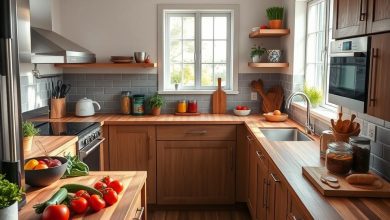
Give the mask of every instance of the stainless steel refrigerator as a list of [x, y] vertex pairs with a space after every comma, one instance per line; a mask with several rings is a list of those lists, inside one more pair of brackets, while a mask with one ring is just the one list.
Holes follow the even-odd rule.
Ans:
[[19, 64], [22, 62], [30, 63], [31, 56], [30, 23], [29, 0], [1, 0], [0, 7], [0, 98], [0, 145], [1, 173], [6, 174], [6, 178], [13, 182], [17, 183], [24, 188], [24, 180], [21, 167], [23, 159], [23, 155], [21, 145], [22, 141], [20, 97], [20, 87], [19, 83], [20, 79], [19, 68]]

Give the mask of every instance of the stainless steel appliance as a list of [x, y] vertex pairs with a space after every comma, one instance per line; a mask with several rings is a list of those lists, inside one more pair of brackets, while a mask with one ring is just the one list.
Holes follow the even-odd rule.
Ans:
[[329, 102], [338, 105], [345, 107], [358, 112], [366, 112], [366, 103], [368, 91], [369, 56], [370, 41], [370, 37], [358, 37], [360, 38], [355, 38], [335, 41], [331, 43], [330, 54], [329, 90]]

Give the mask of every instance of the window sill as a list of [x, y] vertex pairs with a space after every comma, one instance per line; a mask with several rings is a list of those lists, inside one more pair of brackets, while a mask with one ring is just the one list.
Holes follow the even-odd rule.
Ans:
[[[195, 90], [180, 90], [178, 91], [158, 91], [158, 94], [172, 95], [176, 94], [181, 95], [210, 95], [214, 93], [216, 91], [214, 90], [201, 90], [203, 91]], [[229, 90], [224, 92], [229, 95], [235, 95], [239, 94], [239, 91], [235, 91]]]
[[[330, 121], [333, 117], [333, 119], [337, 118], [337, 108], [326, 108], [322, 106], [320, 106], [318, 107], [309, 109], [311, 110], [311, 117], [321, 120], [327, 123], [330, 123]], [[306, 103], [304, 102], [294, 102], [291, 104], [295, 107], [304, 111], [306, 111]]]

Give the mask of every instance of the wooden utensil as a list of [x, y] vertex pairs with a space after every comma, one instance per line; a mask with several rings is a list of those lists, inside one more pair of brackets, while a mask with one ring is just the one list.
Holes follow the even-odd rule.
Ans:
[[338, 119], [336, 123], [336, 127], [335, 129], [336, 131], [341, 133], [342, 131], [342, 124], [343, 126], [342, 115], [343, 113], [341, 112], [337, 115], [339, 116]]
[[222, 90], [221, 85], [221, 78], [218, 78], [218, 89], [213, 93], [212, 98], [212, 106], [213, 114], [224, 114], [226, 111], [226, 93]]
[[280, 110], [281, 106], [283, 102], [283, 98], [284, 94], [283, 89], [280, 85], [275, 86], [270, 89], [269, 89], [267, 93], [264, 90], [263, 83], [261, 79], [257, 80], [259, 81], [252, 81], [251, 84], [252, 89], [258, 93], [262, 98], [262, 111], [266, 113], [268, 112], [272, 112], [275, 110]]
[[353, 114], [352, 113], [350, 123], [348, 127], [348, 132], [352, 132], [353, 130], [353, 121], [355, 120], [356, 116], [357, 115]]

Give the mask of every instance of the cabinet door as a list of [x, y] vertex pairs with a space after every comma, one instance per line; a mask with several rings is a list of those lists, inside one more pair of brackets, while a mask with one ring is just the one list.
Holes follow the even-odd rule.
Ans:
[[109, 167], [111, 171], [147, 171], [147, 197], [148, 203], [156, 203], [156, 151], [155, 130], [155, 126], [109, 126]]
[[253, 138], [254, 137], [248, 136], [249, 144], [249, 171], [248, 186], [247, 205], [251, 215], [254, 219], [256, 217], [257, 199], [257, 189], [258, 191], [257, 182], [257, 170], [258, 168], [257, 164], [258, 158], [256, 152], [256, 145], [253, 140]]
[[287, 192], [287, 184], [273, 163], [269, 162], [268, 182], [269, 182], [268, 188], [267, 209], [267, 219], [287, 219], [287, 211], [288, 199]]
[[334, 5], [333, 10], [334, 14], [333, 19], [333, 38], [337, 39], [340, 38], [344, 38], [354, 36], [362, 35], [366, 33], [367, 17], [367, 0], [334, 0]]
[[157, 186], [158, 190], [157, 200], [158, 204], [230, 204], [234, 203], [235, 195], [235, 163], [234, 159], [235, 141], [157, 141], [157, 148], [158, 155], [157, 162]]
[[372, 116], [380, 118], [390, 122], [390, 95], [390, 85], [389, 87], [390, 77], [389, 71], [390, 69], [390, 43], [390, 33], [386, 33], [372, 36], [371, 47], [371, 61], [369, 87], [369, 92], [367, 113]]
[[267, 209], [269, 205], [267, 199], [269, 195], [268, 186], [269, 188], [268, 175], [268, 167], [267, 165], [268, 161], [265, 161], [265, 159], [260, 152], [260, 155], [257, 150], [256, 152], [258, 156], [257, 165], [257, 200], [256, 215], [256, 219], [262, 220], [267, 218], [266, 217], [267, 213]]
[[236, 202], [247, 202], [248, 193], [249, 169], [249, 139], [251, 139], [249, 132], [244, 125], [238, 125], [237, 128], [237, 137], [236, 160]]
[[374, 33], [390, 31], [390, 4], [389, 0], [369, 0], [369, 8], [367, 28], [367, 32], [370, 33]]
[[[288, 192], [288, 210], [287, 219], [290, 220], [306, 220], [313, 219], [308, 212], [307, 212], [302, 204], [292, 196], [290, 192]], [[283, 219], [285, 219], [284, 217]]]

